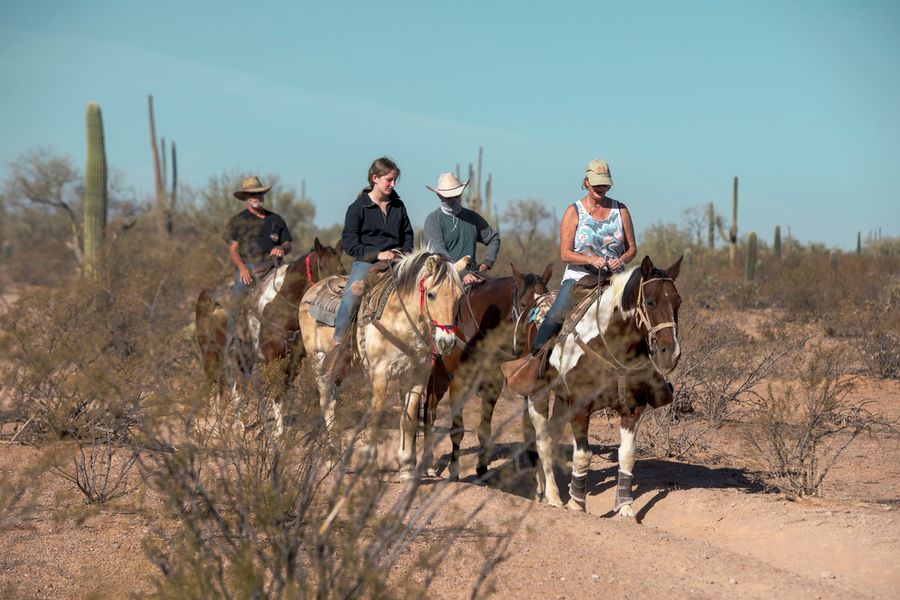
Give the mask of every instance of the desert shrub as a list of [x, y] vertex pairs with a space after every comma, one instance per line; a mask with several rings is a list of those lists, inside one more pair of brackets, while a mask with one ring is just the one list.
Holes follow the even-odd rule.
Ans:
[[752, 426], [747, 430], [746, 438], [753, 453], [779, 490], [790, 496], [821, 495], [823, 481], [849, 445], [859, 434], [893, 430], [893, 426], [868, 411], [865, 401], [848, 402], [847, 396], [852, 388], [852, 380], [847, 378], [843, 350], [814, 348], [808, 361], [796, 361], [792, 367], [794, 377], [785, 382], [783, 389], [777, 391], [771, 384], [764, 393], [754, 393], [752, 400]]
[[90, 503], [103, 502], [127, 490], [127, 476], [143, 444], [134, 437], [147, 413], [158, 408], [157, 382], [176, 374], [194, 350], [183, 326], [189, 313], [184, 290], [188, 288], [188, 265], [178, 260], [177, 247], [147, 247], [146, 240], [134, 238], [113, 242], [110, 255], [127, 258], [109, 260], [103, 276], [96, 279], [74, 278], [54, 289], [36, 288], [26, 291], [0, 318], [0, 327], [9, 362], [3, 373], [4, 386], [11, 394], [12, 419], [28, 426], [18, 439], [39, 445], [56, 444], [53, 472], [74, 483]]
[[896, 333], [896, 319], [878, 320], [867, 335], [857, 338], [855, 346], [867, 372], [873, 377], [889, 379], [900, 379], [900, 334]]
[[690, 230], [674, 224], [654, 223], [643, 229], [638, 242], [638, 253], [637, 260], [641, 260], [644, 255], [649, 255], [656, 264], [664, 268], [675, 262], [689, 248], [695, 248]]
[[[170, 452], [146, 453], [139, 459], [150, 484], [177, 518], [174, 529], [159, 532], [162, 541], [147, 548], [161, 572], [155, 581], [159, 598], [255, 597], [370, 597], [425, 596], [443, 557], [461, 533], [479, 535], [465, 528], [480, 506], [441, 531], [439, 538], [429, 542], [428, 524], [456, 494], [444, 480], [423, 488], [420, 478], [398, 487], [383, 476], [374, 446], [386, 447], [384, 437], [395, 417], [370, 415], [363, 409], [365, 399], [344, 398], [340, 406], [362, 416], [340, 434], [327, 432], [318, 414], [317, 399], [306, 387], [295, 388], [291, 423], [282, 436], [275, 436], [262, 408], [255, 426], [238, 427], [226, 407], [210, 407], [200, 395], [150, 427], [156, 437], [155, 446], [171, 448]], [[243, 400], [249, 408], [269, 405], [274, 389], [265, 381], [259, 381]], [[503, 546], [485, 544], [484, 565], [495, 564]], [[473, 596], [479, 596], [485, 578], [474, 572], [470, 581]], [[401, 563], [412, 577], [395, 577]]]
[[801, 351], [808, 337], [801, 332], [781, 326], [753, 338], [729, 321], [728, 317], [706, 313], [698, 316], [687, 309], [684, 313], [680, 339], [683, 355], [672, 381], [677, 389], [682, 410], [699, 412], [713, 427], [719, 428], [724, 421], [733, 417], [748, 393], [767, 378], [778, 372], [779, 366], [784, 358]]

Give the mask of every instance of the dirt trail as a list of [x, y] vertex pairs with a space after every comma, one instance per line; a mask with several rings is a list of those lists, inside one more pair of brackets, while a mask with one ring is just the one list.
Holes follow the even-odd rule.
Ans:
[[[455, 495], [414, 543], [413, 551], [426, 549], [484, 501], [486, 506], [467, 524], [493, 533], [492, 541], [516, 526], [503, 560], [488, 579], [499, 597], [534, 598], [581, 598], [647, 595], [665, 598], [760, 598], [783, 597], [822, 598], [893, 598], [900, 587], [900, 482], [900, 440], [859, 440], [849, 447], [844, 461], [829, 479], [824, 500], [791, 502], [765, 491], [735, 459], [706, 464], [639, 459], [635, 469], [635, 521], [612, 515], [617, 430], [608, 428], [604, 418], [595, 418], [590, 431], [594, 456], [588, 481], [588, 515], [533, 502], [532, 472], [519, 469], [509, 456], [520, 437], [516, 406], [505, 400], [498, 405], [494, 423], [513, 423], [498, 435], [497, 458], [491, 468], [503, 475], [494, 486], [473, 484], [478, 406], [473, 401], [467, 406], [461, 482], [447, 485], [444, 493]], [[140, 497], [80, 519], [80, 498], [56, 478], [45, 475], [33, 485], [40, 490], [38, 509], [29, 519], [0, 534], [0, 594], [18, 598], [71, 598], [97, 591], [104, 597], [124, 597], [135, 591], [149, 591], [154, 568], [143, 553], [140, 541], [160, 523], [133, 509]], [[435, 598], [467, 598], [481, 564], [483, 539], [474, 536], [457, 539], [430, 590]], [[871, 400], [887, 416], [900, 414], [900, 383], [879, 381], [860, 386], [855, 393]], [[0, 477], [7, 477], [38, 457], [34, 449], [0, 445]], [[441, 465], [446, 464], [450, 441], [443, 439], [436, 452]], [[381, 452], [385, 465], [394, 470], [394, 447]], [[406, 577], [412, 553], [392, 576]], [[718, 445], [734, 444], [733, 432], [724, 431]], [[446, 431], [447, 419], [444, 406], [437, 425]]]

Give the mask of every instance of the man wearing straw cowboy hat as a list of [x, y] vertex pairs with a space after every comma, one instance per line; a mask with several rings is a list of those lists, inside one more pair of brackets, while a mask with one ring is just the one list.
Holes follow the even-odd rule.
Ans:
[[237, 270], [235, 277], [230, 310], [228, 319], [226, 349], [230, 348], [233, 339], [235, 318], [245, 296], [249, 284], [253, 281], [254, 275], [261, 276], [286, 254], [290, 252], [292, 237], [284, 219], [275, 213], [267, 210], [263, 207], [264, 197], [272, 186], [263, 186], [258, 177], [252, 176], [242, 180], [241, 188], [233, 193], [234, 197], [246, 203], [246, 209], [233, 216], [227, 224], [224, 237], [229, 246], [229, 254], [231, 261]]
[[[424, 233], [428, 246], [435, 252], [443, 255], [451, 261], [456, 262], [464, 256], [470, 256], [469, 269], [463, 278], [465, 284], [470, 285], [480, 279], [473, 271], [484, 272], [494, 266], [500, 247], [500, 238], [486, 220], [475, 212], [461, 206], [462, 194], [469, 181], [462, 183], [453, 173], [442, 173], [435, 188], [426, 184], [426, 188], [435, 193], [440, 200], [440, 207], [427, 216], [424, 225]], [[475, 257], [477, 241], [487, 246], [486, 254], [481, 264], [476, 267]]]

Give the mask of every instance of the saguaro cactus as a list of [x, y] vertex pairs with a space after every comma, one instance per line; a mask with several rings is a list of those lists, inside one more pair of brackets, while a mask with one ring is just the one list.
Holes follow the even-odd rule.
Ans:
[[103, 248], [107, 218], [107, 167], [101, 111], [97, 103], [89, 102], [86, 109], [87, 150], [86, 171], [84, 185], [84, 222], [83, 237], [85, 273], [97, 273]]
[[732, 224], [729, 233], [729, 239], [730, 261], [733, 266], [735, 260], [737, 243], [737, 225], [738, 203], [738, 177], [735, 175], [733, 183], [733, 209]]
[[856, 250], [857, 255], [861, 255], [862, 253], [861, 233], [858, 229], [857, 233]]
[[837, 271], [838, 261], [838, 255], [836, 250], [831, 250], [829, 256], [829, 260], [830, 266], [833, 271]]
[[[716, 226], [721, 236], [729, 245], [729, 251], [730, 265], [733, 267], [735, 263], [737, 244], [738, 239], [737, 234], [738, 230], [737, 225], [738, 201], [738, 177], [735, 175], [733, 185], [733, 206], [732, 223], [727, 235], [725, 234], [721, 216], [716, 215], [715, 220]], [[714, 209], [711, 203], [708, 216], [712, 219]]]
[[750, 232], [748, 236], [748, 242], [746, 264], [746, 281], [751, 282], [754, 280], [755, 270], [757, 259], [757, 237], [755, 232]]
[[775, 228], [773, 246], [773, 250], [775, 257], [780, 259], [782, 254], [781, 241], [781, 232], [780, 225], [776, 225]]
[[159, 234], [166, 236], [172, 233], [177, 189], [177, 168], [175, 146], [174, 140], [171, 142], [172, 172], [172, 191], [170, 196], [166, 190], [167, 175], [166, 166], [166, 150], [165, 137], [161, 141], [161, 152], [157, 144], [153, 100], [152, 95], [148, 95], [148, 104], [149, 124], [151, 140], [151, 149], [153, 157], [154, 180], [156, 196], [156, 209]]
[[708, 240], [707, 240], [709, 249], [713, 249], [715, 245], [715, 236], [716, 218], [714, 204], [710, 202], [707, 209], [708, 229]]

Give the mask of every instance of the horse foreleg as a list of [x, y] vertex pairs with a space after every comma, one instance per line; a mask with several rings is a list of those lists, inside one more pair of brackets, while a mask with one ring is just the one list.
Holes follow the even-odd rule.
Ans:
[[314, 368], [316, 383], [319, 393], [319, 405], [321, 414], [327, 431], [332, 432], [335, 419], [335, 391], [333, 381], [323, 375], [323, 364], [325, 353], [318, 350], [315, 354], [315, 368]]
[[465, 430], [463, 418], [464, 398], [459, 395], [458, 385], [451, 382], [448, 394], [451, 405], [451, 426], [450, 435], [452, 447], [451, 450], [451, 458], [449, 466], [449, 474], [450, 480], [454, 481], [458, 480], [460, 468], [459, 466], [460, 450], [464, 435]]
[[424, 401], [424, 412], [423, 416], [424, 436], [424, 446], [422, 464], [423, 469], [427, 476], [436, 478], [437, 474], [433, 465], [434, 457], [434, 425], [436, 418], [436, 412], [438, 400], [434, 393], [433, 386], [429, 385]]
[[620, 445], [618, 453], [618, 475], [616, 497], [613, 510], [623, 517], [635, 517], [632, 507], [633, 499], [632, 495], [633, 469], [635, 462], [635, 440], [641, 416], [644, 408], [640, 406], [635, 408], [634, 412], [620, 415]]
[[483, 478], [486, 474], [489, 468], [493, 451], [492, 434], [492, 418], [496, 406], [497, 398], [484, 394], [481, 398], [481, 421], [479, 425], [478, 432], [479, 447], [478, 452], [478, 463], [476, 469], [477, 476]]
[[405, 395], [400, 416], [400, 442], [398, 450], [398, 460], [401, 480], [410, 480], [415, 476], [416, 454], [416, 437], [418, 422], [418, 407], [426, 389], [424, 384], [416, 384]]
[[541, 393], [537, 396], [528, 396], [528, 413], [534, 428], [537, 451], [541, 464], [541, 470], [544, 481], [544, 492], [548, 503], [553, 506], [561, 507], [562, 503], [560, 498], [553, 471], [553, 441], [549, 427], [549, 398], [547, 393]]
[[581, 409], [570, 420], [573, 436], [573, 451], [571, 480], [569, 488], [570, 498], [566, 508], [577, 511], [585, 511], [586, 501], [586, 488], [587, 476], [592, 457], [588, 442], [588, 432], [590, 416], [587, 410]]

